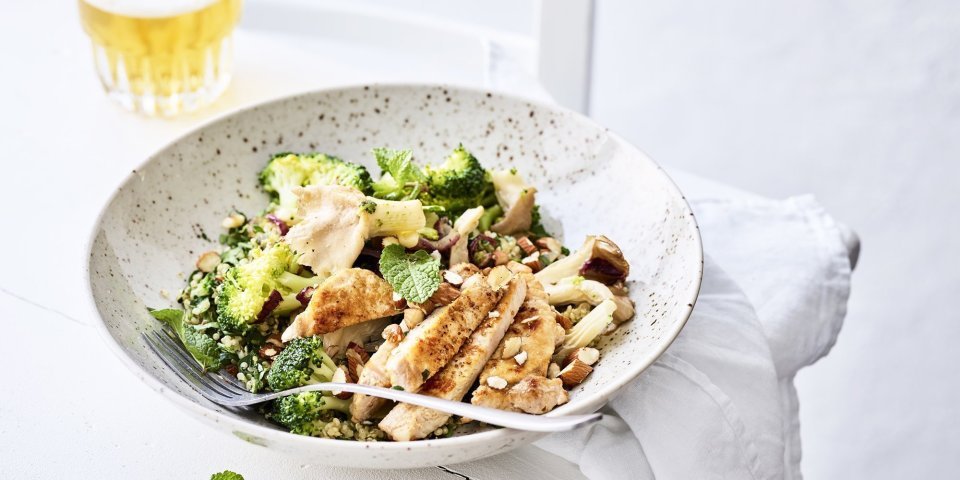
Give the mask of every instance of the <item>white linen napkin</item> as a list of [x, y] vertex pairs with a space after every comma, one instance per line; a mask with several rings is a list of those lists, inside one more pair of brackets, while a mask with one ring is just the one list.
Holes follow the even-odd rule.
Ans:
[[701, 296], [687, 325], [664, 355], [604, 408], [609, 417], [592, 428], [568, 434], [554, 434], [535, 444], [578, 464], [586, 476], [599, 479], [701, 479], [708, 478], [761, 479], [800, 478], [800, 444], [797, 396], [792, 382], [797, 371], [826, 354], [835, 341], [845, 315], [850, 281], [850, 248], [845, 231], [808, 195], [777, 201], [746, 195], [736, 195], [696, 187], [685, 189], [700, 224], [707, 256]]

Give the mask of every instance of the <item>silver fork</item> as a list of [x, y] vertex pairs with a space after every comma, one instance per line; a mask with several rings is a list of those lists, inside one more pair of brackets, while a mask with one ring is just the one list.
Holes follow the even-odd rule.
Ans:
[[229, 407], [246, 406], [261, 403], [281, 397], [308, 391], [341, 391], [363, 394], [416, 405], [494, 425], [522, 430], [540, 432], [552, 432], [567, 431], [596, 422], [602, 418], [602, 414], [598, 413], [583, 415], [545, 416], [511, 412], [392, 389], [358, 384], [324, 382], [279, 392], [263, 393], [250, 393], [231, 375], [203, 371], [194, 359], [170, 333], [160, 331], [142, 335], [148, 345], [167, 366], [199, 393], [212, 402]]

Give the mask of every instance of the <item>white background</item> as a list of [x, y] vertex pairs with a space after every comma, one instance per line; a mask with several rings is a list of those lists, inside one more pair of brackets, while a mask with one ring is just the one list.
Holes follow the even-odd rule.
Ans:
[[804, 461], [801, 468], [808, 479], [848, 479], [955, 478], [960, 468], [960, 315], [953, 303], [960, 292], [960, 55], [960, 2], [863, 0], [753, 1], [600, 0], [597, 8], [592, 116], [637, 144], [658, 161], [773, 197], [813, 192], [834, 216], [859, 232], [863, 246], [844, 330], [830, 355], [798, 376]]

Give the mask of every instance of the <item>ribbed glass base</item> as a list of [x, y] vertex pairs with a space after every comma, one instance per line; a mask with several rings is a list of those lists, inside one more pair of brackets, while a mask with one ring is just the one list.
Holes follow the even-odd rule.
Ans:
[[107, 94], [126, 109], [152, 116], [170, 116], [185, 112], [191, 112], [211, 103], [224, 92], [231, 79], [233, 52], [232, 37], [228, 36], [217, 42], [211, 42], [206, 49], [182, 51], [172, 54], [134, 54], [94, 43], [93, 48], [98, 75]]

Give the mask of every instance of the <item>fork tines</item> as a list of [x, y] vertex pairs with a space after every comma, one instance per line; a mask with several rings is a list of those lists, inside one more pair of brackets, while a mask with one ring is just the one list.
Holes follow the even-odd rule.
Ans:
[[210, 372], [205, 372], [192, 356], [181, 345], [179, 341], [171, 333], [164, 331], [153, 331], [155, 332], [141, 334], [147, 344], [165, 364], [199, 393], [215, 403], [228, 404], [239, 397], [249, 394], [240, 384], [238, 380], [234, 379], [229, 375], [214, 374]]

